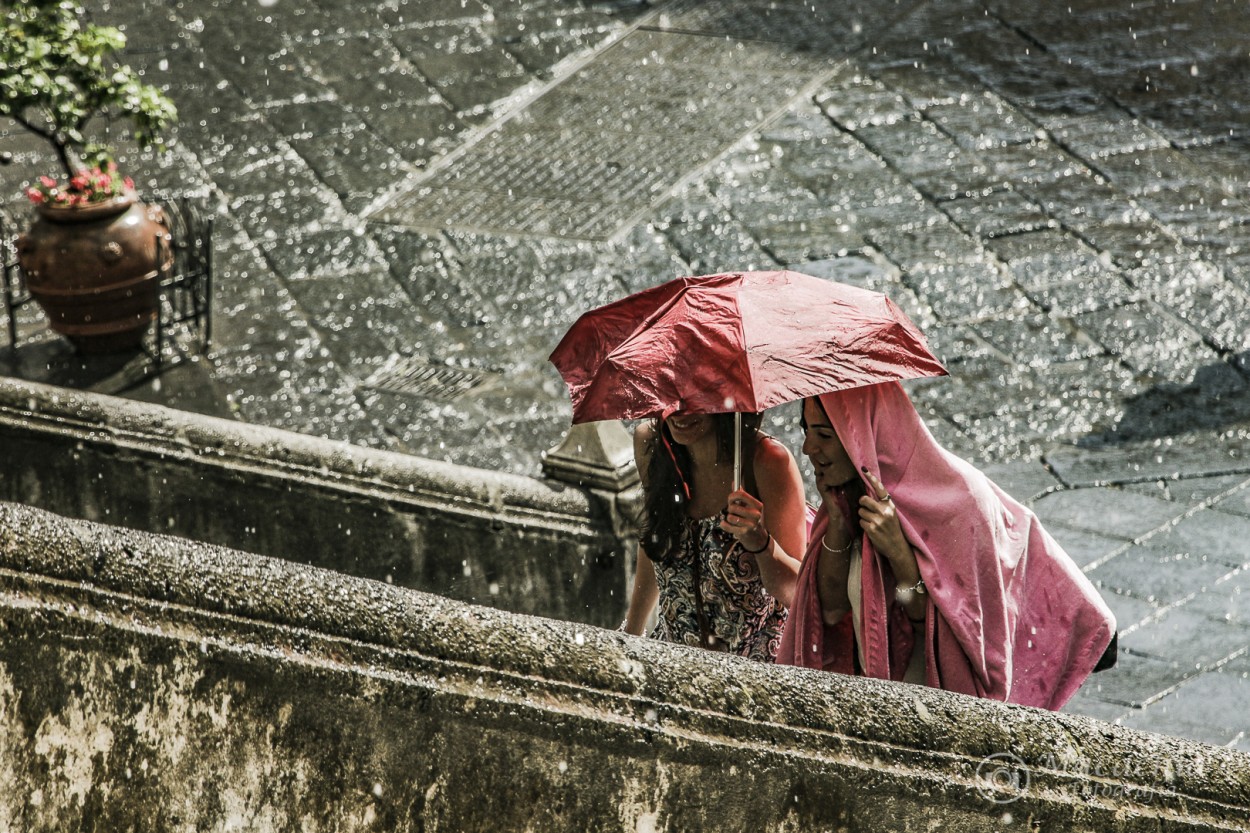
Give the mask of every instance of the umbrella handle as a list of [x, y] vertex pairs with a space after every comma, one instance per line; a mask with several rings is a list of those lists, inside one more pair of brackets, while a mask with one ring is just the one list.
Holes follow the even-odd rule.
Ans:
[[731, 491], [738, 491], [742, 486], [742, 416], [741, 412], [735, 412], [734, 417], [734, 456], [733, 479]]

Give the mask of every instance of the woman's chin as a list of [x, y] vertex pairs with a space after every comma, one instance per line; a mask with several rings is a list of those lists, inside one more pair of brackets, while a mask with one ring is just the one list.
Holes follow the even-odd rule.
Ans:
[[825, 474], [817, 479], [817, 489], [822, 494], [832, 494], [849, 485], [857, 478], [853, 472], [847, 476], [841, 479], [837, 478], [836, 473], [829, 472]]

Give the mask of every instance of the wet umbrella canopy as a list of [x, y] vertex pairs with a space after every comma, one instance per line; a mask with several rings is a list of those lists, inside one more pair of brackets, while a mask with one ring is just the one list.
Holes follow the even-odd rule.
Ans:
[[680, 278], [585, 313], [570, 329], [550, 357], [570, 388], [574, 423], [655, 416], [680, 411], [695, 413], [753, 412], [820, 393], [888, 381], [946, 374], [916, 327], [894, 303], [883, 294], [790, 271], [760, 271]]

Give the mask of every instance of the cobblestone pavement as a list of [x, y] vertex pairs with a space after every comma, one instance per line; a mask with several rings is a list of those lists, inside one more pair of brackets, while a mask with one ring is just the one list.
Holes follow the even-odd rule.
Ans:
[[[182, 112], [175, 147], [161, 158], [127, 149], [121, 162], [147, 192], [197, 192], [219, 208], [214, 348], [151, 380], [135, 362], [82, 362], [24, 313], [18, 348], [0, 355], [0, 371], [471, 465], [537, 473], [539, 453], [559, 441], [570, 414], [564, 389], [545, 357], [579, 311], [681, 274], [783, 266], [888, 292], [924, 330], [953, 375], [909, 387], [937, 437], [1028, 501], [1102, 589], [1121, 622], [1121, 665], [1090, 680], [1069, 710], [1250, 751], [1250, 388], [1250, 213], [1242, 198], [1250, 174], [1248, 12], [1241, 2], [1080, 0], [1056, 4], [959, 0], [683, 0], [628, 2], [434, 0], [164, 3], [109, 0], [95, 17], [126, 27], [130, 62], [167, 88]], [[0, 140], [15, 162], [0, 171], [0, 193], [18, 205], [21, 186], [52, 163], [35, 140], [0, 121]], [[792, 438], [794, 414], [776, 416], [777, 432]]]

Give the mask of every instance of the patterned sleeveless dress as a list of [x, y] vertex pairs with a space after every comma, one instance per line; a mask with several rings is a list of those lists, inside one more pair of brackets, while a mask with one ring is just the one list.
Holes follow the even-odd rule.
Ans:
[[710, 632], [726, 652], [760, 661], [772, 662], [776, 656], [787, 613], [783, 605], [765, 590], [755, 555], [744, 551], [733, 536], [719, 527], [725, 513], [703, 519], [686, 519], [677, 552], [666, 563], [657, 561], [654, 565], [659, 592], [658, 623], [650, 636], [657, 639], [694, 646], [700, 646], [701, 635], [694, 588], [694, 559], [698, 559], [704, 610]]

